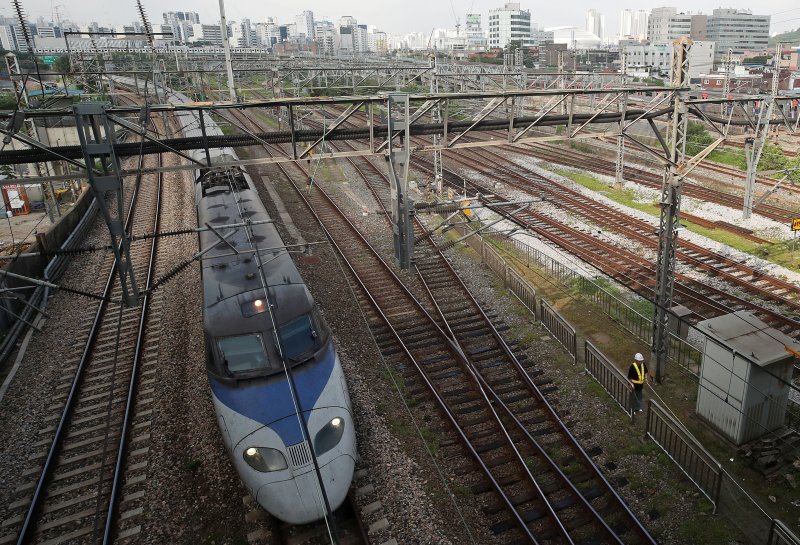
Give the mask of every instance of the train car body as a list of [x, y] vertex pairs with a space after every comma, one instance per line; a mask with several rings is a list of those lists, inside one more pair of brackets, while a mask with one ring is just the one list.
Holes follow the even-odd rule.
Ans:
[[[261, 200], [249, 175], [238, 167], [212, 167], [195, 170], [195, 187], [198, 224], [216, 229], [200, 232], [201, 267], [206, 366], [216, 416], [226, 449], [239, 476], [253, 498], [271, 514], [289, 523], [298, 524], [316, 521], [327, 513], [320, 487], [322, 483], [331, 510], [342, 504], [351, 485], [356, 456], [355, 432], [346, 380], [329, 330]], [[185, 137], [202, 135], [197, 111], [179, 110], [173, 113]], [[210, 149], [211, 164], [227, 163], [237, 158], [233, 149]], [[214, 121], [207, 117], [204, 123], [207, 136], [223, 134]], [[167, 89], [170, 102], [189, 102], [188, 97]], [[207, 159], [204, 149], [187, 152], [197, 161], [205, 164]], [[116, 78], [118, 82], [132, 87], [133, 79]], [[232, 229], [229, 224], [245, 224]]]
[[[202, 271], [207, 370], [219, 426], [235, 468], [253, 497], [269, 512], [288, 523], [299, 524], [317, 520], [326, 513], [319, 485], [323, 482], [330, 508], [335, 509], [344, 501], [351, 482], [355, 461], [355, 435], [347, 386], [330, 333], [281, 238], [272, 222], [238, 229], [223, 243], [214, 231], [201, 232], [200, 251], [208, 251], [202, 261]], [[248, 175], [236, 167], [203, 171], [195, 184], [199, 224], [216, 226], [248, 220], [254, 222], [269, 220]], [[303, 428], [307, 429], [310, 442], [305, 440]], [[254, 249], [262, 249], [257, 259]]]

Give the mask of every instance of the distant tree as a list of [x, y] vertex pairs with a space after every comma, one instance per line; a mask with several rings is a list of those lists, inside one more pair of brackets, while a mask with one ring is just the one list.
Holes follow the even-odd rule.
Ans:
[[60, 73], [71, 73], [71, 68], [69, 59], [68, 55], [62, 55], [56, 59], [52, 66], [54, 71]]

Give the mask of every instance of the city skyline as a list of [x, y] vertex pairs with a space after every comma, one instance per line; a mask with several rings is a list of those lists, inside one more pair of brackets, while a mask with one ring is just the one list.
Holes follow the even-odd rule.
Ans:
[[[470, 7], [468, 2], [454, 2], [453, 7], [444, 2], [433, 5], [416, 0], [408, 0], [397, 13], [388, 13], [384, 6], [345, 0], [335, 3], [311, 0], [301, 3], [269, 7], [247, 0], [236, 2], [229, 0], [226, 4], [226, 14], [229, 20], [248, 18], [253, 22], [262, 21], [267, 17], [275, 17], [282, 23], [294, 22], [296, 16], [304, 10], [313, 10], [316, 19], [338, 20], [342, 15], [351, 15], [363, 24], [374, 25], [386, 32], [394, 35], [415, 32], [429, 32], [434, 28], [454, 28], [457, 16], [462, 27]], [[583, 0], [567, 11], [555, 6], [537, 5], [532, 2], [520, 2], [521, 8], [531, 10], [532, 22], [542, 27], [569, 25], [584, 28], [586, 11], [593, 8], [605, 15], [605, 35], [609, 37], [619, 33], [619, 14], [625, 9], [650, 9], [667, 5], [673, 6], [682, 11], [709, 13], [720, 5], [704, 1], [692, 3], [691, 10], [682, 4], [657, 1], [632, 5], [628, 2], [602, 2]], [[79, 5], [55, 5], [61, 20], [71, 20], [77, 23], [126, 24], [138, 19], [134, 1], [130, 0], [129, 4], [112, 4], [98, 0], [86, 0]], [[800, 9], [792, 0], [773, 0], [759, 4], [756, 10], [751, 3], [737, 2], [730, 6], [740, 9], [750, 9], [756, 14], [772, 16], [771, 34], [800, 28]], [[218, 3], [213, 1], [200, 2], [185, 0], [175, 0], [167, 6], [152, 0], [143, 0], [151, 23], [161, 23], [163, 11], [197, 11], [202, 21], [211, 24], [219, 20]], [[49, 20], [55, 16], [50, 0], [29, 0], [22, 4], [30, 21], [41, 17]], [[504, 5], [502, 1], [474, 0], [471, 11], [483, 15], [484, 30], [489, 10]], [[13, 9], [9, 6], [0, 8], [0, 16], [13, 17]], [[420, 13], [426, 13], [427, 26], [423, 27], [420, 21]]]

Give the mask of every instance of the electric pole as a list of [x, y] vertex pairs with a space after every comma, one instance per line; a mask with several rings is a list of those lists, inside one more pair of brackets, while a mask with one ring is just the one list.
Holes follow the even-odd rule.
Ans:
[[683, 175], [686, 164], [685, 157], [686, 134], [688, 118], [688, 109], [681, 97], [680, 90], [688, 84], [689, 76], [689, 53], [693, 42], [689, 38], [683, 37], [673, 42], [672, 63], [671, 67], [672, 105], [673, 111], [668, 127], [668, 133], [670, 148], [665, 166], [664, 181], [662, 188], [658, 254], [656, 266], [655, 301], [652, 342], [652, 360], [655, 364], [656, 381], [660, 383], [664, 377], [670, 341], [669, 324], [675, 276], [675, 247], [677, 243]]

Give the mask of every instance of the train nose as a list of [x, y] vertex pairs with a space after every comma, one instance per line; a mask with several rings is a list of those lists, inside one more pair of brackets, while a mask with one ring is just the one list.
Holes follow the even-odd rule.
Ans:
[[[303, 524], [317, 520], [323, 517], [325, 511], [318, 480], [313, 464], [300, 468], [293, 468], [294, 478], [276, 486], [278, 483], [260, 487], [257, 494], [257, 501], [261, 504], [269, 507], [269, 511], [281, 520], [291, 524]], [[343, 454], [320, 468], [320, 472], [330, 507], [333, 511], [342, 504], [346, 496], [352, 476], [355, 461], [349, 456]]]

